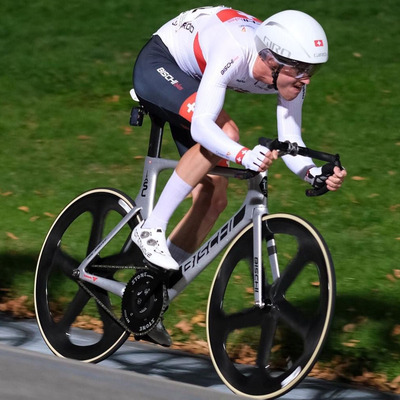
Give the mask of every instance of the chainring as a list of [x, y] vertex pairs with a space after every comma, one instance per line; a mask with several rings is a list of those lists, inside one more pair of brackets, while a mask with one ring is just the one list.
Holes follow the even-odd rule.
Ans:
[[133, 334], [137, 336], [143, 336], [152, 330], [162, 317], [168, 305], [168, 296], [165, 282], [163, 279], [162, 272], [158, 272], [147, 269], [141, 269], [133, 276], [126, 286], [122, 299], [122, 315], [125, 323]]

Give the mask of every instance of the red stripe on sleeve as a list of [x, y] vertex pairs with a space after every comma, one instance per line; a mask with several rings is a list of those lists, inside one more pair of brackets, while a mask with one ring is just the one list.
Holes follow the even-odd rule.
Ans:
[[255, 17], [251, 17], [247, 15], [243, 14], [236, 10], [230, 9], [225, 9], [217, 13], [218, 18], [223, 22], [225, 22], [231, 19], [237, 18], [241, 18], [253, 20], [259, 22], [263, 22]]
[[201, 71], [203, 74], [206, 67], [206, 61], [204, 57], [203, 53], [200, 46], [199, 39], [199, 34], [197, 33], [194, 40], [194, 45], [193, 43], [195, 57]]

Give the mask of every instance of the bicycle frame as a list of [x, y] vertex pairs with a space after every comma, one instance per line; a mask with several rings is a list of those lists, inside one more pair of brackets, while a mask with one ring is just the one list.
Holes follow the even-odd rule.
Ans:
[[[267, 172], [261, 173], [249, 178], [247, 170], [232, 168], [215, 167], [210, 173], [231, 178], [248, 179], [248, 192], [239, 210], [193, 254], [180, 265], [180, 270], [173, 274], [171, 279], [172, 285], [168, 290], [169, 301], [173, 300], [180, 293], [213, 261], [233, 238], [237, 235], [250, 223], [254, 222], [254, 260], [253, 258], [255, 304], [260, 307], [264, 306], [259, 278], [261, 274], [262, 264], [261, 243], [262, 239], [261, 230], [261, 224], [262, 216], [268, 214], [267, 200], [268, 195]], [[122, 205], [128, 213], [120, 222], [99, 244], [80, 265], [77, 271], [79, 278], [122, 297], [126, 284], [87, 273], [86, 268], [100, 252], [123, 227], [132, 218], [140, 211], [144, 220], [153, 209], [158, 178], [161, 171], [168, 169], [174, 169], [178, 161], [156, 157], [146, 156], [145, 160], [141, 188], [135, 200], [136, 207], [132, 208], [126, 204]], [[270, 257], [273, 278], [279, 276], [276, 254], [272, 251]], [[274, 249], [274, 241], [272, 237], [268, 241], [268, 247]]]

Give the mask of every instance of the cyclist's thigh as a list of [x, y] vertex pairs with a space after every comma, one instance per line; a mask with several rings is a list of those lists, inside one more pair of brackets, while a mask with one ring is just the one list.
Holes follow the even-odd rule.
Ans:
[[174, 125], [183, 127], [189, 130], [197, 92], [200, 81], [188, 75], [180, 69], [167, 48], [158, 36], [153, 36], [152, 38], [142, 50], [137, 59], [134, 70], [133, 79], [135, 91], [139, 98], [148, 110], [154, 113]]
[[181, 156], [190, 148], [194, 145], [196, 144], [191, 135], [190, 130], [180, 125], [175, 125], [171, 123], [170, 122], [170, 127], [171, 133], [177, 148], [180, 155]]

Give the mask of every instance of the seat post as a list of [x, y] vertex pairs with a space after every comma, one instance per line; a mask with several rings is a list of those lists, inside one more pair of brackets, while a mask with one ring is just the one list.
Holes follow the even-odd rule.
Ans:
[[161, 154], [161, 148], [163, 136], [165, 121], [162, 119], [152, 114], [148, 114], [151, 120], [151, 127], [149, 143], [148, 149], [148, 153], [147, 155], [151, 157], [155, 157], [159, 158]]

